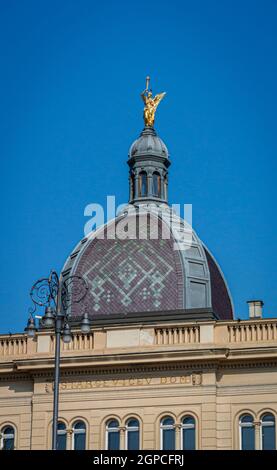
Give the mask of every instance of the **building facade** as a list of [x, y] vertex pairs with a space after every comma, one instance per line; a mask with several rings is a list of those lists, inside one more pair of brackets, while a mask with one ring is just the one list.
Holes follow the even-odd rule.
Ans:
[[[146, 126], [129, 151], [130, 202], [116, 218], [79, 242], [66, 261], [61, 274], [61, 282], [73, 275], [85, 278], [89, 290], [84, 300], [71, 306], [69, 313], [73, 339], [69, 344], [62, 343], [58, 444], [59, 449], [144, 449], [148, 450], [209, 449], [276, 449], [277, 387], [277, 319], [262, 319], [262, 301], [249, 302], [249, 320], [235, 320], [230, 292], [221, 270], [211, 253], [188, 224], [168, 206], [168, 170], [170, 162], [167, 148], [152, 126]], [[50, 449], [53, 406], [53, 379], [55, 336], [52, 330], [45, 327], [42, 320], [35, 338], [28, 337], [26, 333], [0, 336], [0, 446], [5, 449]], [[90, 333], [84, 335], [79, 328], [85, 312], [93, 325]]]

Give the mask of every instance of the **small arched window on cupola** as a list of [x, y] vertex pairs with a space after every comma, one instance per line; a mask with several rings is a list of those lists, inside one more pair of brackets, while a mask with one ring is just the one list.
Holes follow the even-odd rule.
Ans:
[[143, 197], [147, 196], [148, 191], [147, 190], [147, 174], [145, 171], [141, 171], [139, 174], [139, 197]]
[[159, 173], [154, 171], [152, 179], [153, 183], [153, 196], [156, 197], [161, 198], [161, 177]]
[[164, 198], [167, 202], [168, 196], [167, 192], [168, 188], [168, 176], [166, 173], [164, 176], [163, 182]]
[[135, 177], [133, 172], [131, 172], [130, 175], [130, 198], [131, 200], [135, 198]]

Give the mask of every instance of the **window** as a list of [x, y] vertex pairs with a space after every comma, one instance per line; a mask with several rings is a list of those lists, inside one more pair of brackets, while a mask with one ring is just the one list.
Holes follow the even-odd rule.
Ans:
[[153, 195], [157, 197], [161, 197], [161, 177], [159, 173], [155, 172], [153, 174]]
[[119, 424], [117, 420], [113, 419], [108, 422], [106, 426], [106, 446], [107, 450], [119, 450], [120, 448], [120, 435]]
[[0, 448], [3, 450], [14, 450], [15, 434], [14, 428], [11, 426], [5, 426], [1, 431], [1, 443]]
[[130, 181], [130, 198], [133, 199], [134, 199], [135, 195], [135, 183], [134, 174], [131, 174]]
[[168, 183], [167, 174], [164, 178], [164, 182], [163, 186], [164, 190], [164, 199], [168, 200], [167, 199], [167, 191]]
[[86, 426], [84, 422], [82, 421], [76, 421], [73, 425], [73, 449], [76, 450], [85, 450], [86, 448]]
[[191, 416], [186, 416], [182, 419], [181, 424], [181, 449], [184, 450], [195, 450], [196, 446], [195, 431], [195, 419]]
[[57, 431], [57, 450], [66, 450], [67, 438], [67, 434], [66, 427], [65, 423], [61, 422], [58, 422]]
[[126, 449], [129, 450], [138, 450], [139, 448], [139, 422], [136, 418], [131, 418], [127, 421], [126, 426]]
[[160, 424], [161, 446], [161, 450], [175, 450], [175, 426], [174, 419], [171, 417], [166, 416], [162, 419]]
[[147, 196], [147, 173], [143, 171], [144, 172], [140, 172], [139, 177], [139, 196], [142, 197]]
[[276, 448], [275, 424], [275, 418], [272, 414], [268, 413], [267, 413], [262, 416], [261, 421], [261, 449], [264, 450], [275, 450]]
[[240, 431], [240, 449], [243, 450], [255, 450], [255, 429], [253, 421], [253, 417], [250, 415], [245, 414], [241, 416], [239, 421]]

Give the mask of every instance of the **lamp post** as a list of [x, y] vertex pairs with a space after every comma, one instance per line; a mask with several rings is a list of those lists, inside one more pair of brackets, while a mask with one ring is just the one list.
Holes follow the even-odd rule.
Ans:
[[[54, 328], [55, 338], [55, 351], [54, 384], [53, 415], [52, 440], [52, 450], [57, 450], [57, 441], [59, 398], [60, 360], [61, 337], [64, 343], [69, 343], [72, 339], [72, 335], [69, 322], [68, 310], [71, 305], [79, 302], [86, 296], [88, 288], [86, 281], [82, 277], [75, 275], [70, 276], [65, 279], [60, 281], [56, 272], [51, 270], [49, 277], [39, 279], [33, 286], [30, 293], [34, 306], [30, 311], [30, 315], [25, 330], [29, 337], [34, 337], [36, 333], [37, 329], [35, 312], [38, 307], [46, 307], [44, 315], [40, 321], [40, 325], [45, 328]], [[81, 325], [81, 331], [87, 334], [90, 330], [90, 323], [88, 313], [84, 313]]]

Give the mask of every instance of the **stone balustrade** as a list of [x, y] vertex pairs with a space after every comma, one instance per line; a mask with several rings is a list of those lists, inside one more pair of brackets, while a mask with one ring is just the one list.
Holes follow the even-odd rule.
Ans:
[[[132, 348], [142, 349], [147, 348], [165, 348], [173, 346], [190, 349], [202, 347], [207, 348], [211, 347], [240, 348], [249, 347], [253, 343], [260, 345], [276, 345], [277, 337], [277, 319], [262, 320], [228, 321], [214, 321], [179, 324], [164, 324], [152, 326], [130, 326], [95, 328], [88, 334], [83, 334], [79, 331], [73, 331], [73, 340], [67, 344], [62, 342], [61, 349], [62, 355], [80, 354], [91, 351], [109, 353], [110, 350]], [[4, 361], [17, 358], [47, 355], [54, 355], [55, 343], [55, 337], [52, 332], [42, 331], [33, 338], [29, 338], [25, 333], [13, 335], [0, 335], [0, 361]]]
[[[62, 352], [75, 351], [86, 351], [93, 350], [94, 348], [94, 338], [93, 333], [87, 334], [83, 334], [78, 332], [74, 332], [73, 335], [72, 341], [69, 343], [65, 343], [61, 342], [61, 350]], [[55, 336], [51, 334], [50, 339], [50, 352], [54, 352], [55, 346]]]
[[191, 344], [200, 343], [200, 326], [198, 325], [196, 326], [172, 327], [155, 328], [155, 345], [170, 345]]
[[27, 336], [23, 334], [22, 335], [18, 334], [20, 335], [1, 335], [0, 338], [0, 357], [13, 356], [19, 356], [27, 354], [28, 350], [28, 340]]
[[228, 330], [229, 342], [232, 343], [255, 342], [260, 342], [277, 341], [277, 321], [254, 321], [252, 320], [248, 322], [243, 322], [237, 323], [233, 325], [227, 325]]

